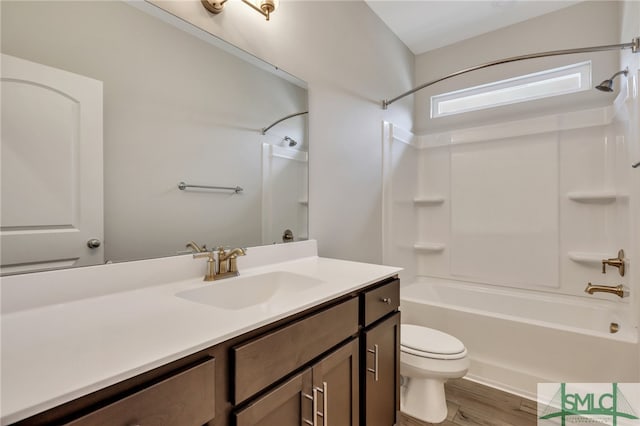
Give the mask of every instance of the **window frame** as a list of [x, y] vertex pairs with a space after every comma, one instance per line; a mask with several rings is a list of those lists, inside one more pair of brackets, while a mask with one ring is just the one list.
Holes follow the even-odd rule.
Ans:
[[[585, 91], [590, 89], [592, 84], [592, 60], [577, 63], [480, 85], [431, 96], [430, 101], [430, 118], [438, 118], [519, 103]], [[532, 87], [543, 88], [543, 93], [531, 93]], [[443, 106], [447, 106], [448, 102], [448, 108], [443, 112]], [[468, 106], [463, 106], [466, 99]], [[457, 107], [455, 103], [463, 105]], [[517, 91], [522, 92], [518, 96]], [[543, 85], [547, 86], [545, 91]], [[570, 80], [574, 80], [572, 85]]]

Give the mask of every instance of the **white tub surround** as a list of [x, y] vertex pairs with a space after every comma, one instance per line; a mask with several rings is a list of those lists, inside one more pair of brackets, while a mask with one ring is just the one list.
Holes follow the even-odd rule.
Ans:
[[[399, 268], [322, 258], [317, 257], [316, 241], [250, 248], [245, 256], [237, 259], [241, 276], [210, 283], [202, 281], [205, 271], [205, 261], [186, 256], [16, 276], [2, 277], [2, 424], [8, 424], [30, 416], [255, 329], [398, 273]], [[268, 310], [259, 305], [233, 310], [222, 309], [184, 299], [175, 294], [208, 286], [233, 286], [235, 280], [270, 272], [282, 272], [302, 275], [322, 282], [292, 295], [283, 293], [280, 300]]]
[[[414, 135], [389, 123], [384, 126], [385, 185], [384, 200], [385, 225], [384, 263], [404, 265], [410, 280], [415, 276], [427, 276], [582, 297], [587, 283], [632, 286], [631, 273], [622, 277], [609, 267], [606, 275], [601, 274], [602, 259], [615, 257], [620, 249], [625, 250], [625, 261], [630, 272], [634, 255], [631, 238], [631, 204], [638, 192], [631, 183], [632, 170], [629, 153], [634, 141], [628, 134], [628, 122], [635, 98], [624, 80], [622, 91], [610, 106], [535, 117], [433, 134]], [[599, 293], [587, 297], [591, 299], [609, 300], [607, 295]], [[634, 302], [632, 297], [621, 301], [625, 304]]]

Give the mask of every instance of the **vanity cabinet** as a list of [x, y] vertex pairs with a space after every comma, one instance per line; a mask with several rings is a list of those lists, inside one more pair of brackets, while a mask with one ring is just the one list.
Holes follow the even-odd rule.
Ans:
[[399, 406], [399, 279], [392, 277], [266, 325], [175, 361], [20, 421], [13, 425], [130, 426], [134, 425], [197, 426], [309, 425], [314, 426], [394, 426]]

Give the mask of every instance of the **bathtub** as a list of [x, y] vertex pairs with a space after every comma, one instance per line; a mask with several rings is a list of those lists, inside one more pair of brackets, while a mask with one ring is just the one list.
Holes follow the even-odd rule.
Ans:
[[[441, 330], [461, 339], [469, 351], [471, 362], [468, 379], [535, 400], [537, 382], [639, 382], [640, 378], [638, 333], [630, 303], [615, 301], [596, 301], [568, 296], [496, 287], [479, 284], [432, 278], [421, 277], [401, 287], [401, 310], [403, 323], [417, 324]], [[618, 323], [618, 333], [610, 333], [610, 323]]]

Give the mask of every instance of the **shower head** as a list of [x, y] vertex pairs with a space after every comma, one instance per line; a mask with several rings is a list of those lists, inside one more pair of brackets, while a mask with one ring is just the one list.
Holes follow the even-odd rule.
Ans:
[[610, 79], [602, 81], [600, 84], [595, 87], [597, 89], [604, 92], [613, 92], [613, 81], [615, 77], [621, 74], [628, 75], [628, 68], [626, 69], [618, 72], [613, 75]]
[[291, 138], [287, 136], [285, 136], [284, 139], [285, 142], [288, 142], [288, 146], [291, 147], [296, 146], [298, 142]]

